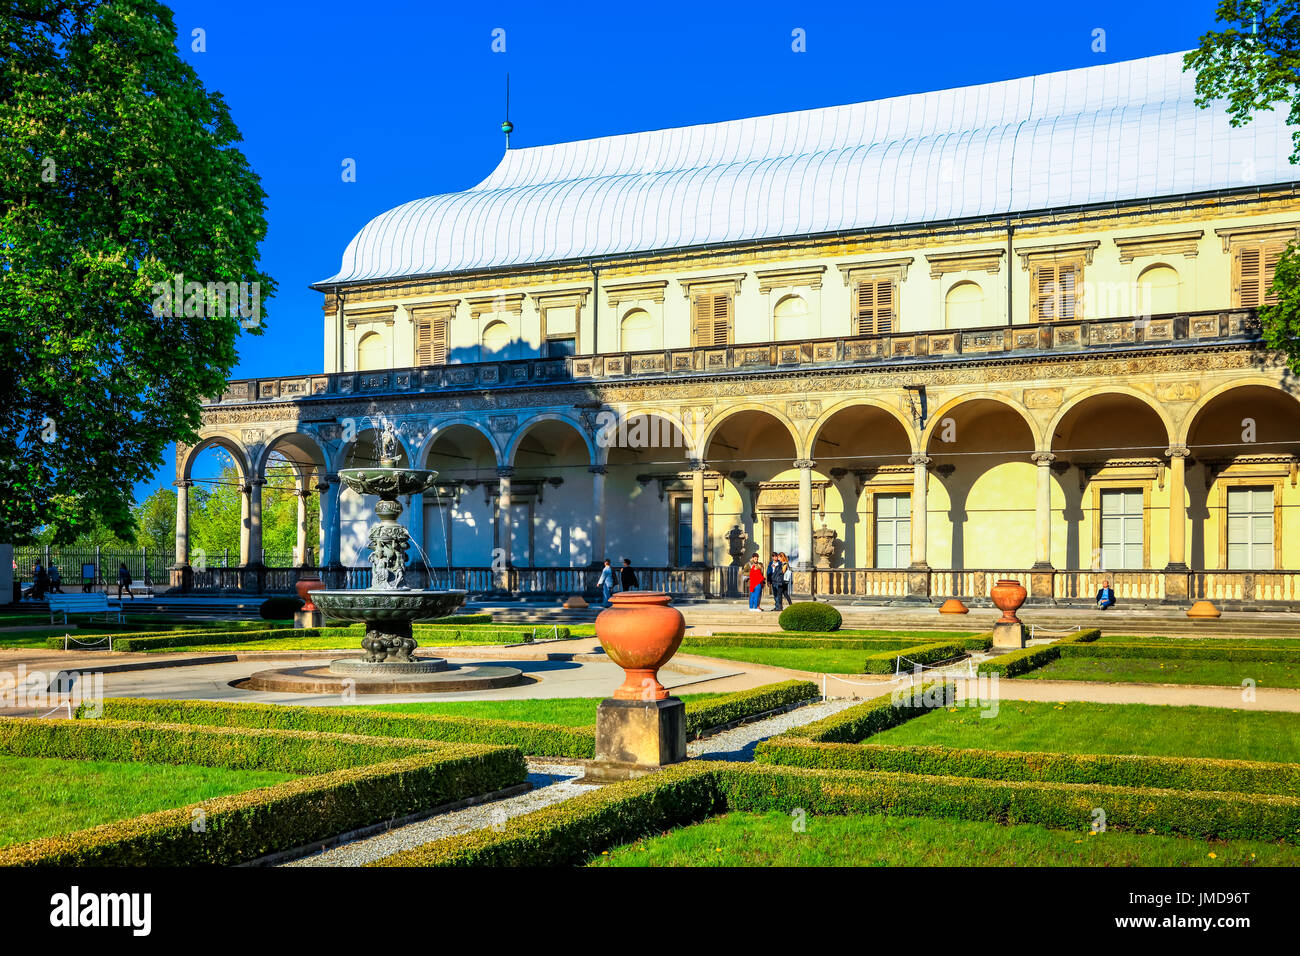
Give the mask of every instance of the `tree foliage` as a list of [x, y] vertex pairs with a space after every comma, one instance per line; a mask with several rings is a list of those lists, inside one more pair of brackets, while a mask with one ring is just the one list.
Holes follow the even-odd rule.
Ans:
[[[242, 140], [219, 93], [207, 91], [176, 50], [176, 30], [169, 9], [152, 0], [0, 0], [0, 278], [0, 340], [7, 372], [0, 380], [0, 463], [7, 487], [0, 499], [0, 540], [26, 541], [34, 528], [48, 528], [61, 543], [102, 524], [123, 538], [132, 538], [132, 487], [160, 467], [167, 444], [194, 439], [202, 397], [220, 393], [236, 361], [235, 342], [246, 320], [207, 285], [257, 284], [257, 314], [275, 286], [258, 268], [258, 244], [266, 232], [264, 191], [237, 144]], [[159, 307], [159, 290], [173, 285], [197, 282], [200, 293]]]
[[[1223, 29], [1204, 34], [1197, 49], [1185, 55], [1184, 68], [1196, 71], [1197, 105], [1207, 107], [1216, 100], [1224, 100], [1232, 126], [1247, 125], [1256, 114], [1285, 105], [1289, 107], [1288, 122], [1294, 128], [1291, 163], [1300, 163], [1300, 0], [1221, 0], [1216, 15]], [[1287, 247], [1276, 269], [1272, 290], [1278, 301], [1259, 310], [1266, 345], [1285, 354], [1292, 371], [1300, 372], [1300, 251], [1294, 243]]]

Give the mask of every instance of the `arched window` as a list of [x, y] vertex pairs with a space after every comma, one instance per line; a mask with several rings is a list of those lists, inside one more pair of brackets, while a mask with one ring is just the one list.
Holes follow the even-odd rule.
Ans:
[[952, 286], [945, 297], [945, 327], [952, 328], [975, 327], [983, 324], [984, 292], [977, 282], [971, 281], [961, 281]]
[[504, 359], [510, 357], [509, 353], [513, 337], [511, 330], [506, 322], [498, 320], [490, 323], [484, 330], [482, 340], [482, 350], [484, 359], [493, 358]]
[[1161, 263], [1146, 268], [1138, 278], [1138, 299], [1135, 305], [1135, 311], [1139, 314], [1157, 315], [1176, 312], [1179, 308], [1179, 291], [1180, 281], [1177, 271], [1169, 265]]
[[811, 337], [808, 302], [799, 295], [787, 295], [776, 304], [774, 311], [774, 338], [778, 341], [801, 339]]
[[372, 331], [364, 335], [360, 340], [357, 347], [357, 368], [361, 371], [376, 370], [386, 368], [386, 344], [380, 333]]
[[624, 316], [620, 324], [620, 348], [625, 351], [646, 351], [657, 347], [654, 322], [650, 314], [642, 309], [633, 309]]

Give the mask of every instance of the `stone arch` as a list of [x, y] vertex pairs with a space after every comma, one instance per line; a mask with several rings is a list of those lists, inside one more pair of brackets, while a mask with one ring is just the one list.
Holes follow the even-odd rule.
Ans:
[[[638, 418], [656, 418], [672, 426], [681, 436], [684, 445], [683, 456], [687, 458], [698, 457], [697, 450], [691, 431], [678, 413], [654, 405], [654, 407], [625, 407], [612, 409], [617, 416], [616, 428], [623, 422], [630, 422]], [[602, 460], [608, 459], [611, 448], [602, 447], [598, 449]]]
[[[329, 457], [320, 441], [313, 434], [301, 430], [295, 425], [286, 425], [276, 429], [258, 446], [253, 463], [254, 474], [258, 477], [265, 477], [266, 467], [272, 453], [278, 451], [301, 469], [306, 466], [313, 467], [322, 476], [329, 468]], [[294, 454], [285, 454], [283, 448], [277, 448], [277, 444], [287, 446]]]
[[[1135, 399], [1151, 410], [1161, 421], [1165, 429], [1167, 442], [1172, 443], [1177, 430], [1170, 414], [1164, 406], [1149, 395], [1131, 387], [1119, 385], [1110, 385], [1090, 389], [1066, 401], [1057, 410], [1044, 432], [1044, 441], [1050, 446], [1053, 442], [1053, 437], [1070, 412], [1079, 406], [1089, 401], [1111, 395], [1124, 395]], [[1050, 451], [1050, 447], [1037, 450]]]
[[838, 413], [853, 407], [870, 407], [879, 409], [895, 419], [903, 429], [908, 441], [911, 453], [915, 455], [917, 447], [917, 435], [911, 421], [901, 411], [882, 400], [863, 397], [845, 400], [825, 410], [815, 421], [806, 434], [806, 443], [799, 445], [801, 458], [814, 458], [814, 449], [819, 435], [824, 426]]
[[558, 413], [543, 413], [532, 417], [513, 434], [502, 460], [509, 466], [515, 466], [520, 445], [525, 437], [540, 424], [550, 421], [558, 422], [568, 426], [579, 436], [587, 448], [589, 465], [600, 464], [600, 455], [589, 432], [580, 423], [565, 415]]
[[1277, 381], [1260, 376], [1251, 376], [1220, 385], [1205, 394], [1188, 410], [1177, 431], [1179, 445], [1188, 445], [1192, 431], [1201, 415], [1219, 398], [1233, 390], [1257, 387], [1262, 387], [1288, 397], [1300, 405], [1300, 397], [1285, 389], [1279, 387]]
[[501, 466], [506, 460], [499, 442], [494, 434], [480, 422], [467, 418], [459, 417], [441, 421], [432, 428], [419, 447], [414, 460], [420, 463], [420, 467], [424, 467], [435, 442], [447, 431], [456, 427], [465, 427], [477, 432], [487, 441], [495, 456], [497, 465]]
[[1009, 408], [1022, 418], [1029, 430], [1033, 440], [1034, 449], [1026, 449], [1026, 454], [1042, 449], [1042, 432], [1037, 423], [1024, 405], [1003, 394], [990, 391], [984, 391], [957, 396], [947, 401], [931, 414], [930, 419], [916, 444], [921, 454], [925, 454], [935, 431], [949, 413], [964, 404], [982, 401], [990, 401], [1000, 403]]
[[230, 454], [241, 477], [245, 481], [249, 480], [254, 474], [250, 461], [249, 452], [237, 437], [223, 433], [215, 433], [209, 435], [201, 436], [200, 441], [188, 448], [178, 471], [180, 480], [191, 480], [191, 474], [194, 463], [201, 453], [212, 447], [218, 447]]
[[720, 428], [729, 420], [739, 414], [748, 411], [760, 412], [770, 416], [786, 428], [790, 436], [796, 455], [804, 446], [803, 437], [794, 423], [785, 413], [765, 404], [754, 402], [747, 402], [729, 406], [723, 413], [715, 417], [706, 427], [695, 446], [701, 455], [706, 455], [710, 444]]

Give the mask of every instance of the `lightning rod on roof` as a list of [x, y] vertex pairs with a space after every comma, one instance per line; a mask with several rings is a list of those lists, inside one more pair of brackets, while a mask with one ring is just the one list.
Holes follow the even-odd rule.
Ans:
[[509, 150], [510, 138], [510, 134], [513, 129], [513, 125], [509, 119], [509, 73], [506, 74], [505, 98], [505, 119], [501, 125], [501, 129], [505, 135], [506, 149]]

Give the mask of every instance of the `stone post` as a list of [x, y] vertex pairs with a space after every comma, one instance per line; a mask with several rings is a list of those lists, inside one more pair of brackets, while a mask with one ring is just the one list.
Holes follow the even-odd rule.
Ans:
[[1165, 600], [1180, 602], [1189, 598], [1189, 569], [1186, 563], [1186, 519], [1187, 515], [1185, 469], [1190, 452], [1186, 446], [1174, 446], [1167, 449], [1165, 453], [1170, 459], [1169, 504], [1169, 559], [1165, 571]]
[[341, 532], [340, 481], [337, 474], [326, 474], [321, 484], [317, 486], [322, 495], [321, 508], [321, 568], [340, 566], [341, 561]]
[[1030, 603], [1054, 603], [1054, 569], [1051, 562], [1051, 466], [1056, 456], [1049, 452], [1037, 452], [1031, 455], [1031, 459], [1036, 465], [1036, 525], [1035, 562], [1031, 571], [1029, 597]]
[[[813, 540], [812, 513], [812, 469], [815, 465], [814, 461], [807, 459], [798, 459], [793, 462], [793, 466], [799, 470], [797, 533], [798, 556], [794, 569], [798, 571], [807, 571], [813, 568], [812, 544]], [[801, 593], [809, 593], [810, 588], [801, 589]]]
[[929, 568], [926, 557], [927, 529], [927, 500], [928, 466], [933, 459], [924, 455], [912, 455], [907, 461], [914, 466], [913, 491], [910, 505], [911, 557], [908, 579], [908, 598], [915, 600], [928, 600], [930, 591]]
[[606, 483], [607, 467], [603, 465], [596, 465], [589, 468], [592, 478], [593, 500], [593, 509], [591, 543], [592, 550], [591, 563], [593, 567], [601, 567], [606, 556]]
[[498, 546], [500, 550], [498, 560], [494, 562], [494, 567], [497, 572], [497, 587], [501, 590], [509, 590], [509, 568], [511, 563], [512, 543], [511, 506], [511, 481], [514, 471], [514, 467], [502, 466], [497, 469], [499, 480], [498, 498], [499, 524]]
[[698, 568], [707, 566], [706, 549], [706, 527], [704, 481], [705, 462], [695, 458], [689, 463], [692, 474], [691, 547], [692, 565]]
[[188, 591], [193, 585], [192, 570], [188, 562], [190, 529], [189, 522], [189, 502], [188, 493], [193, 481], [186, 479], [174, 481], [177, 493], [175, 539], [175, 562], [172, 568], [172, 586]]
[[297, 567], [305, 567], [308, 563], [309, 510], [308, 503], [312, 492], [303, 481], [295, 491], [297, 499], [297, 529], [295, 555], [295, 563]]

